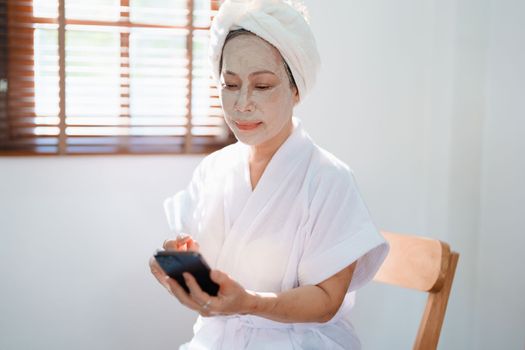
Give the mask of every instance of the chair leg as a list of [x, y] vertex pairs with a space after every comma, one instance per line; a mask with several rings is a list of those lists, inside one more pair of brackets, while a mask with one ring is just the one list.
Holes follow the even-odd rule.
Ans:
[[459, 253], [452, 252], [450, 256], [449, 266], [442, 288], [438, 291], [429, 293], [425, 309], [415, 342], [413, 348], [415, 350], [432, 350], [437, 349], [440, 334], [450, 293], [455, 272], [459, 257]]

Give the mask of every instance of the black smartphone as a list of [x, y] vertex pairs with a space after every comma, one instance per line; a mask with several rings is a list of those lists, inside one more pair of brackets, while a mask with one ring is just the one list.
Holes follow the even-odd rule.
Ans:
[[183, 272], [187, 272], [193, 275], [202, 290], [212, 296], [217, 296], [219, 285], [212, 281], [210, 277], [210, 268], [200, 253], [189, 251], [158, 251], [154, 256], [157, 262], [166, 273], [167, 275], [176, 280], [183, 289], [189, 294], [189, 289], [186, 284], [183, 276]]

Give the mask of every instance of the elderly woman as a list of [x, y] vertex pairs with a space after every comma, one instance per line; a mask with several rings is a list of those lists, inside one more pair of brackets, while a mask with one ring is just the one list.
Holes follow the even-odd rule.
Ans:
[[220, 83], [220, 96], [226, 122], [239, 141], [204, 158], [195, 171], [188, 188], [167, 199], [165, 205], [170, 226], [180, 236], [163, 244], [166, 250], [198, 250], [212, 267], [211, 278], [221, 287], [216, 298], [203, 292], [191, 274], [184, 274], [190, 294], [164, 273], [153, 258], [150, 263], [153, 274], [182, 304], [200, 314], [194, 327], [194, 338], [180, 349], [359, 349], [360, 344], [348, 319], [356, 290], [371, 279], [384, 259], [388, 248], [372, 221], [357, 188], [350, 169], [333, 155], [314, 144], [293, 113], [294, 108], [313, 86], [319, 61], [314, 37], [303, 15], [291, 5], [281, 0], [227, 1], [223, 3], [211, 29], [211, 61], [214, 75]]

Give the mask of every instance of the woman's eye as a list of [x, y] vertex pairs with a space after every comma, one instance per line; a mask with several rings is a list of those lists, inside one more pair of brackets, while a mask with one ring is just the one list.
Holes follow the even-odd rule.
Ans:
[[237, 88], [237, 85], [235, 84], [229, 84], [225, 83], [221, 85], [223, 86], [223, 88], [229, 89], [233, 89]]
[[271, 86], [269, 85], [256, 85], [255, 88], [259, 90], [267, 90], [271, 88]]

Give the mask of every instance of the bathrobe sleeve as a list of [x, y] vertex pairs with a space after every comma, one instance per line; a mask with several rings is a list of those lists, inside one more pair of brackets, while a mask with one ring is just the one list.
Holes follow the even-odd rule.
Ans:
[[195, 210], [201, 188], [203, 183], [204, 162], [203, 160], [194, 171], [190, 182], [186, 188], [169, 197], [164, 200], [164, 208], [170, 230], [176, 235], [183, 233], [191, 234], [191, 232]]
[[300, 285], [315, 285], [330, 277], [356, 261], [357, 263], [348, 292], [358, 289], [373, 278], [385, 258], [388, 251], [388, 245], [373, 223], [366, 206], [358, 190], [351, 170], [338, 168], [321, 174], [314, 183], [309, 210], [309, 215], [305, 223], [306, 235], [304, 250], [298, 268], [298, 279]]

